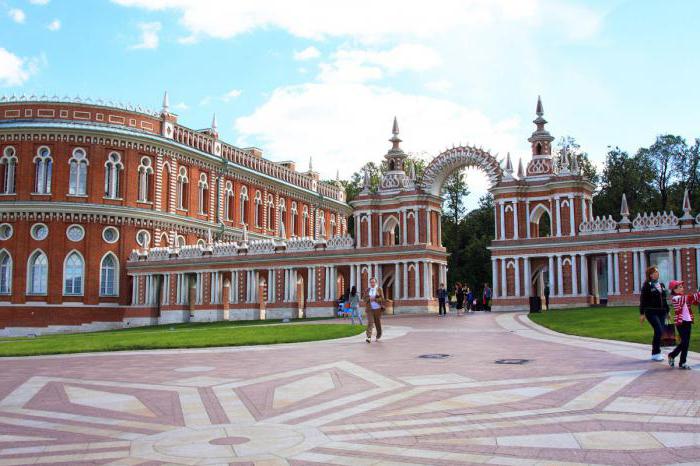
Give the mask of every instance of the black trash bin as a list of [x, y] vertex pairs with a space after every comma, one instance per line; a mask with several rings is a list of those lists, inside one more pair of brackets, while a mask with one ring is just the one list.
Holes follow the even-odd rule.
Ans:
[[541, 312], [542, 306], [542, 302], [540, 297], [538, 296], [533, 296], [535, 297], [530, 297], [529, 301], [530, 307], [529, 309], [530, 313], [537, 313]]

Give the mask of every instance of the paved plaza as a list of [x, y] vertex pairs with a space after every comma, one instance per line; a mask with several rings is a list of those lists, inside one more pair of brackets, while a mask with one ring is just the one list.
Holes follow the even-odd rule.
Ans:
[[[385, 337], [367, 346], [362, 335], [337, 341], [261, 347], [155, 351], [2, 359], [0, 375], [0, 465], [40, 464], [183, 465], [247, 464], [266, 465], [336, 464], [340, 465], [429, 464], [626, 464], [700, 464], [700, 371], [671, 370], [666, 364], [648, 361], [648, 347], [565, 336], [532, 325], [524, 314], [476, 314], [459, 317], [422, 316], [385, 318]], [[692, 353], [689, 361], [699, 369], [700, 357]]]

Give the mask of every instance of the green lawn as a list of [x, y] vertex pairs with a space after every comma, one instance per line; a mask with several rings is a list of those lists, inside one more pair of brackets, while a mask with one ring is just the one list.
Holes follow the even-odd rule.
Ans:
[[[597, 338], [642, 343], [650, 345], [653, 332], [651, 327], [646, 321], [640, 326], [639, 319], [639, 307], [601, 307], [599, 308], [587, 308], [547, 311], [537, 314], [530, 314], [531, 320], [550, 329], [563, 333]], [[700, 331], [693, 329], [690, 347], [690, 351], [700, 351]]]
[[0, 356], [20, 356], [109, 351], [237, 346], [301, 342], [341, 338], [360, 334], [365, 330], [365, 326], [344, 324], [308, 324], [298, 320], [292, 324], [275, 324], [281, 321], [254, 321], [201, 323], [166, 325], [89, 333], [50, 335], [33, 338], [8, 338], [0, 339]]

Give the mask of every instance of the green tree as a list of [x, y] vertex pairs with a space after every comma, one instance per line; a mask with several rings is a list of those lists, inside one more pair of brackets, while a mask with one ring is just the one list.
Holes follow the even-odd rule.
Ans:
[[442, 188], [443, 206], [443, 217], [455, 224], [459, 223], [460, 219], [465, 215], [464, 198], [470, 193], [466, 184], [464, 170], [459, 170], [450, 175], [446, 180]]
[[659, 197], [658, 209], [662, 211], [666, 211], [673, 207], [669, 202], [673, 185], [682, 181], [683, 167], [688, 155], [688, 148], [686, 142], [682, 137], [674, 135], [662, 135], [657, 137], [655, 142], [647, 148], [640, 148], [636, 156], [643, 158], [649, 163], [652, 168], [654, 177], [653, 182], [653, 186], [657, 190]]
[[584, 178], [593, 183], [596, 184], [599, 179], [596, 168], [590, 161], [588, 153], [581, 150], [581, 146], [576, 141], [574, 137], [570, 136], [562, 136], [557, 142], [555, 150], [555, 162], [558, 168], [561, 168], [563, 161], [569, 157], [575, 157]]
[[599, 189], [593, 196], [593, 210], [595, 215], [600, 216], [612, 215], [614, 219], [619, 217], [622, 194], [626, 194], [629, 207], [632, 215], [649, 210], [650, 204], [656, 204], [655, 194], [652, 185], [654, 177], [652, 166], [645, 157], [638, 156], [631, 156], [620, 148], [609, 148], [602, 174], [598, 185]]

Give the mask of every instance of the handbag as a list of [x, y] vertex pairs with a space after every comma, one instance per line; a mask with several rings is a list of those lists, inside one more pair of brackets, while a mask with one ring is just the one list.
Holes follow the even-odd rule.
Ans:
[[349, 301], [345, 303], [344, 306], [345, 309], [349, 309], [351, 306], [350, 307], [350, 303]]
[[676, 329], [675, 324], [670, 320], [670, 314], [667, 314], [666, 319], [663, 325], [661, 340], [661, 346], [675, 346], [677, 343]]

